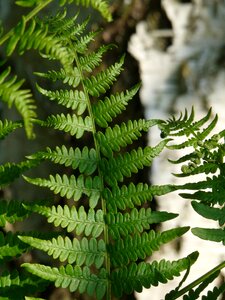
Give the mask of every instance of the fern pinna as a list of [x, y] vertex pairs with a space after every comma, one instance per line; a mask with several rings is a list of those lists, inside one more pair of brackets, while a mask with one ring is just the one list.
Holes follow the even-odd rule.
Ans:
[[[177, 187], [180, 190], [187, 190], [194, 191], [194, 193], [179, 193], [184, 198], [193, 200], [191, 203], [194, 210], [203, 217], [217, 221], [220, 228], [192, 228], [192, 233], [200, 238], [211, 241], [222, 242], [225, 246], [225, 234], [223, 226], [225, 222], [224, 209], [225, 202], [224, 195], [225, 188], [224, 184], [225, 180], [225, 166], [224, 162], [225, 148], [224, 140], [225, 134], [225, 129], [218, 133], [213, 133], [218, 119], [217, 115], [213, 116], [211, 108], [204, 117], [196, 121], [193, 107], [190, 116], [185, 110], [185, 114], [177, 118], [173, 117], [159, 125], [162, 131], [162, 136], [174, 139], [172, 142], [168, 143], [167, 147], [172, 150], [178, 150], [182, 149], [187, 150], [185, 154], [176, 161], [170, 160], [172, 164], [181, 164], [181, 172], [173, 175], [180, 177], [188, 177], [201, 174], [203, 178], [199, 181], [182, 185]], [[225, 267], [225, 262], [222, 262], [207, 274], [203, 275], [201, 279], [196, 280], [190, 288], [186, 288], [186, 293], [189, 289], [188, 295], [185, 295], [184, 299], [198, 299], [200, 294], [207, 286], [210, 282], [217, 278], [221, 269]], [[217, 299], [225, 290], [225, 285], [223, 284], [219, 287], [215, 287], [213, 291], [209, 291], [202, 299]], [[185, 287], [184, 290], [174, 293], [176, 299], [185, 292]], [[182, 138], [182, 142], [177, 143], [178, 137]], [[195, 290], [192, 289], [199, 285]]]
[[[95, 38], [96, 32], [84, 33], [87, 23], [77, 24], [76, 17], [66, 18], [65, 12], [54, 17], [43, 21], [48, 27], [49, 34], [54, 32], [54, 36], [61, 40], [68, 56], [60, 60], [62, 65], [60, 69], [42, 73], [38, 72], [37, 75], [54, 81], [62, 81], [66, 89], [54, 90], [47, 90], [38, 84], [37, 89], [51, 100], [69, 109], [67, 113], [48, 116], [46, 120], [34, 120], [39, 126], [54, 128], [70, 135], [78, 140], [87, 135], [92, 142], [82, 148], [63, 145], [40, 151], [27, 157], [32, 161], [49, 160], [54, 163], [69, 167], [73, 170], [71, 175], [65, 174], [50, 175], [49, 178], [25, 178], [29, 183], [48, 188], [57, 194], [71, 201], [67, 204], [47, 206], [40, 205], [24, 206], [29, 210], [45, 216], [48, 222], [65, 229], [68, 233], [49, 240], [27, 236], [20, 236], [20, 240], [35, 248], [45, 251], [55, 259], [59, 259], [64, 264], [56, 268], [39, 264], [24, 263], [23, 267], [35, 275], [55, 283], [56, 287], [68, 288], [72, 292], [86, 293], [96, 299], [111, 299], [112, 295], [119, 297], [124, 293], [131, 294], [134, 290], [141, 291], [143, 287], [165, 283], [193, 264], [197, 257], [196, 252], [178, 261], [154, 261], [146, 264], [145, 258], [160, 248], [161, 245], [183, 235], [189, 228], [176, 228], [163, 232], [157, 232], [151, 229], [151, 224], [167, 221], [177, 216], [167, 212], [156, 212], [140, 206], [151, 201], [153, 196], [167, 193], [175, 189], [171, 186], [152, 186], [142, 183], [137, 184], [131, 183], [125, 184], [124, 180], [150, 164], [153, 160], [164, 148], [169, 140], [164, 140], [154, 147], [149, 146], [125, 152], [125, 146], [130, 145], [152, 126], [159, 124], [160, 120], [146, 120], [130, 121], [110, 127], [110, 122], [125, 109], [129, 102], [138, 91], [139, 85], [130, 90], [109, 96], [108, 91], [123, 69], [124, 57], [105, 70], [99, 70], [103, 53], [109, 49], [105, 45], [94, 52], [88, 50], [89, 44]], [[48, 57], [57, 58], [53, 52]]]

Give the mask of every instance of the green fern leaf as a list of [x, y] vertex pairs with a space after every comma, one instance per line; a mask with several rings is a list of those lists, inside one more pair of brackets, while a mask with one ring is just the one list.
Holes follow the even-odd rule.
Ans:
[[80, 116], [76, 116], [74, 113], [73, 115], [67, 114], [66, 116], [62, 114], [60, 115], [52, 115], [47, 118], [46, 121], [35, 120], [35, 122], [42, 126], [47, 127], [52, 127], [59, 130], [70, 133], [72, 136], [75, 135], [77, 139], [81, 138], [83, 135], [85, 131], [93, 132], [93, 126], [91, 118], [88, 116], [84, 117], [86, 118], [84, 119]]
[[159, 262], [155, 261], [151, 263], [140, 262], [138, 265], [134, 263], [130, 264], [128, 267], [124, 267], [116, 270], [112, 272], [111, 276], [112, 280], [112, 285], [113, 291], [116, 297], [120, 298], [123, 293], [130, 294], [134, 291], [141, 292], [143, 287], [148, 288], [152, 285], [157, 286], [159, 282], [164, 283], [174, 278], [174, 276], [179, 276], [181, 272], [185, 270], [191, 266], [196, 260], [198, 256], [198, 252], [194, 252], [188, 256], [177, 261], [173, 261], [173, 262], [162, 260]]
[[46, 55], [59, 60], [63, 66], [67, 66], [71, 64], [71, 58], [69, 55], [69, 49], [62, 45], [61, 40], [53, 34], [49, 33], [48, 26], [43, 21], [33, 18], [28, 26], [28, 27], [20, 38], [18, 42], [18, 50], [21, 55], [26, 51], [31, 49], [35, 49], [44, 52]]
[[106, 45], [102, 46], [95, 52], [88, 53], [86, 56], [83, 56], [79, 57], [79, 64], [82, 70], [86, 71], [90, 73], [94, 70], [93, 69], [100, 65], [100, 64], [102, 61], [102, 57], [105, 52], [112, 48], [112, 45], [110, 45], [104, 46]]
[[2, 121], [0, 119], [0, 140], [2, 140], [9, 134], [14, 131], [18, 128], [21, 128], [22, 127], [22, 123], [20, 122], [14, 122], [6, 120]]
[[56, 194], [60, 194], [61, 197], [65, 197], [70, 200], [71, 198], [75, 201], [79, 200], [83, 193], [89, 197], [89, 204], [91, 208], [94, 208], [97, 204], [100, 197], [101, 181], [99, 177], [97, 176], [93, 178], [89, 177], [84, 178], [82, 174], [76, 179], [74, 175], [68, 177], [64, 173], [62, 177], [57, 173], [56, 176], [50, 175], [49, 180], [40, 178], [32, 179], [24, 176], [25, 179], [32, 184], [44, 187], [48, 187], [51, 190]]
[[127, 265], [131, 262], [140, 259], [144, 260], [147, 256], [151, 256], [153, 252], [159, 249], [161, 245], [167, 243], [172, 240], [182, 235], [188, 231], [190, 227], [183, 227], [181, 228], [176, 228], [162, 232], [162, 233], [151, 230], [149, 233], [145, 232], [142, 234], [135, 234], [132, 236], [128, 236], [123, 239], [116, 240], [115, 244], [110, 247], [109, 251], [111, 259], [111, 262], [115, 267]]
[[[184, 295], [183, 299], [186, 300], [195, 300], [199, 299], [200, 295], [208, 286], [211, 283], [218, 277], [219, 273], [218, 271], [216, 272], [215, 272], [209, 276], [206, 277], [199, 285], [195, 290], [191, 289], [188, 293], [189, 294]], [[218, 299], [216, 298], [210, 298], [213, 299]], [[203, 299], [203, 298], [204, 297], [200, 298]]]
[[222, 242], [224, 246], [225, 244], [225, 233], [224, 229], [220, 229], [204, 228], [194, 228], [190, 231], [192, 231], [192, 233], [202, 239], [207, 240], [218, 242]]
[[67, 166], [65, 167], [71, 166], [74, 170], [78, 168], [81, 173], [88, 175], [90, 175], [96, 170], [97, 166], [97, 159], [96, 150], [93, 148], [89, 149], [85, 146], [81, 151], [79, 148], [67, 148], [64, 145], [60, 147], [57, 146], [55, 150], [52, 150], [48, 147], [46, 152], [37, 152], [37, 153], [27, 157], [27, 158], [32, 159], [48, 159], [54, 162], [54, 163], [58, 163]]
[[5, 226], [6, 222], [8, 222], [11, 224], [15, 223], [17, 221], [21, 221], [26, 218], [29, 214], [29, 212], [23, 207], [22, 202], [16, 201], [12, 201], [8, 202], [4, 200], [1, 200], [0, 203], [0, 226], [3, 227]]
[[104, 100], [104, 101], [100, 100], [95, 104], [92, 107], [95, 118], [96, 123], [101, 127], [106, 128], [111, 121], [124, 110], [125, 110], [127, 105], [130, 100], [132, 100], [135, 95], [138, 91], [140, 87], [140, 84], [139, 84], [135, 86], [131, 90], [127, 90], [126, 93], [122, 92], [115, 95], [112, 95], [108, 98], [107, 96]]
[[[87, 105], [87, 103], [85, 95], [83, 91], [73, 90], [63, 90], [49, 91], [44, 89], [37, 85], [36, 85], [39, 92], [46, 96], [51, 100], [56, 101], [57, 103], [62, 105], [73, 110], [76, 110], [77, 115], [82, 115], [86, 109]], [[73, 86], [79, 84], [78, 80], [76, 84], [73, 81]]]
[[99, 33], [95, 31], [90, 31], [92, 32], [89, 32], [85, 35], [80, 38], [79, 40], [77, 39], [73, 44], [73, 46], [77, 53], [84, 54], [85, 54], [88, 49], [89, 44], [93, 41], [94, 41], [94, 37]]
[[13, 257], [15, 257], [19, 256], [23, 253], [27, 251], [27, 246], [18, 239], [17, 235], [10, 232], [7, 232], [4, 236], [3, 232], [0, 232], [0, 261], [4, 261]]
[[123, 182], [124, 177], [131, 177], [131, 173], [137, 173], [139, 169], [143, 169], [145, 165], [149, 167], [154, 157], [158, 155], [163, 149], [167, 143], [166, 139], [154, 147], [146, 147], [143, 149], [140, 147], [136, 150], [133, 149], [130, 153], [126, 153], [123, 155], [119, 154], [116, 158], [111, 158], [108, 160], [104, 159], [100, 162], [100, 166], [103, 173], [105, 181], [111, 186], [117, 185], [117, 181]]
[[31, 161], [27, 160], [17, 164], [15, 163], [7, 163], [3, 165], [0, 165], [0, 187], [3, 187], [10, 184], [11, 183], [16, 179], [24, 172], [38, 165], [40, 161], [36, 160]]
[[[117, 209], [124, 210], [128, 208], [133, 208], [136, 206], [140, 206], [152, 200], [153, 196], [158, 196], [163, 195], [176, 190], [176, 187], [172, 185], [156, 186], [150, 186], [147, 184], [139, 183], [135, 185], [131, 183], [127, 186], [123, 185], [120, 189], [118, 186], [113, 186], [111, 191], [107, 188], [103, 190], [103, 196], [107, 201], [107, 207], [110, 212], [116, 213]], [[174, 217], [178, 215], [174, 215]]]
[[[73, 87], [73, 88], [77, 87], [80, 81], [80, 73], [76, 67], [74, 68], [64, 69], [62, 68], [58, 71], [52, 70], [54, 71], [48, 71], [47, 73], [35, 72], [34, 74], [40, 77], [49, 79], [53, 81], [54, 82], [58, 80], [62, 80], [63, 83], [68, 84], [68, 85]], [[76, 92], [75, 93], [76, 95]]]
[[79, 15], [79, 13], [75, 14], [74, 16], [70, 17], [67, 16], [67, 11], [66, 7], [63, 11], [59, 11], [53, 18], [52, 16], [45, 18], [44, 22], [48, 25], [49, 31], [50, 33], [54, 34], [58, 37], [59, 37], [62, 42], [63, 40], [66, 44], [67, 43], [72, 40], [77, 39], [77, 36], [81, 35], [84, 31], [89, 22], [89, 18], [88, 18], [83, 22], [81, 24], [77, 22], [77, 19]]
[[96, 268], [101, 268], [104, 262], [106, 250], [105, 244], [103, 240], [97, 240], [93, 238], [89, 240], [85, 237], [80, 240], [75, 238], [71, 240], [67, 237], [64, 238], [60, 236], [51, 240], [44, 240], [31, 237], [19, 236], [19, 239], [33, 247], [46, 252], [50, 255], [55, 259], [59, 258], [60, 261], [63, 262], [67, 260], [70, 265], [74, 263], [79, 266], [85, 265], [88, 266], [95, 264]]
[[220, 295], [224, 294], [225, 290], [225, 283], [224, 283], [219, 287], [213, 287], [215, 288], [211, 291], [208, 291], [207, 295], [203, 295], [202, 298], [202, 300], [205, 300], [218, 299]]
[[126, 214], [118, 213], [114, 214], [110, 213], [106, 215], [106, 222], [109, 227], [109, 232], [113, 239], [118, 239], [122, 236], [126, 236], [133, 233], [140, 233], [144, 231], [144, 229], [150, 229], [150, 224], [158, 223], [166, 221], [176, 217], [178, 215], [165, 212], [154, 212], [149, 208], [146, 209], [142, 207], [139, 211], [135, 208], [133, 208], [130, 213], [124, 213]]
[[46, 287], [48, 285], [48, 281], [44, 281], [43, 279], [37, 277], [30, 274], [27, 277], [27, 273], [24, 272], [20, 274], [19, 273], [15, 268], [12, 272], [7, 271], [3, 271], [0, 277], [0, 298], [3, 300], [20, 300], [29, 299], [24, 295], [28, 295], [42, 292]]
[[110, 12], [109, 6], [106, 0], [60, 0], [60, 5], [62, 6], [68, 3], [70, 3], [68, 4], [74, 3], [78, 5], [83, 5], [87, 7], [92, 7], [101, 13], [103, 17], [110, 21], [112, 20], [112, 16]]
[[194, 201], [190, 204], [192, 204], [192, 206], [196, 212], [205, 218], [211, 219], [217, 221], [218, 221], [220, 226], [223, 226], [225, 222], [225, 209], [224, 205], [222, 208], [211, 207], [202, 203], [194, 202]]
[[124, 61], [124, 55], [120, 60], [119, 62], [115, 63], [115, 65], [111, 66], [107, 69], [101, 72], [95, 76], [92, 75], [91, 77], [84, 80], [84, 84], [89, 94], [93, 96], [98, 97], [100, 96], [100, 94], [106, 93], [107, 89], [111, 88], [110, 87], [116, 79], [121, 72]]
[[91, 236], [95, 238], [99, 237], [102, 233], [104, 229], [105, 225], [104, 216], [102, 210], [95, 211], [91, 208], [86, 212], [83, 206], [80, 206], [78, 211], [75, 206], [69, 207], [66, 205], [63, 207], [59, 206], [55, 207], [57, 206], [48, 207], [35, 205], [31, 206], [26, 206], [27, 209], [40, 214], [47, 217], [48, 223], [54, 223], [54, 226], [58, 227], [59, 226], [66, 229], [69, 232], [75, 231], [76, 235], [85, 234], [85, 236]]
[[28, 90], [20, 89], [24, 82], [24, 80], [17, 81], [17, 76], [13, 76], [8, 79], [7, 78], [10, 74], [11, 70], [9, 66], [7, 69], [0, 74], [0, 99], [4, 102], [10, 107], [14, 105], [23, 118], [24, 124], [28, 138], [33, 138], [33, 119], [36, 118], [36, 107], [32, 98], [32, 93]]
[[73, 267], [72, 265], [62, 266], [58, 269], [59, 268], [51, 268], [51, 267], [38, 264], [33, 264], [25, 263], [21, 265], [26, 268], [29, 272], [42, 278], [48, 280], [55, 282], [55, 286], [58, 287], [68, 288], [72, 292], [78, 291], [81, 294], [85, 292], [90, 296], [96, 295], [96, 300], [101, 300], [104, 296], [106, 292], [107, 280], [106, 270], [102, 268], [99, 271], [98, 277], [96, 274], [91, 273], [90, 269], [86, 265], [83, 269], [78, 266]]

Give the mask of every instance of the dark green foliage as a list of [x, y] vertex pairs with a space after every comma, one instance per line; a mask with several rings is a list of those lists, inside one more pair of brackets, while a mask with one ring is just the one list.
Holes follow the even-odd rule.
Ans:
[[[56, 174], [49, 174], [48, 178], [31, 178], [23, 175], [24, 179], [32, 184], [49, 189], [60, 199], [60, 204], [37, 202], [31, 204], [14, 201], [9, 202], [2, 200], [0, 204], [0, 226], [23, 220], [33, 212], [45, 217], [48, 222], [57, 227], [57, 234], [13, 233], [2, 231], [0, 235], [0, 259], [5, 266], [8, 260], [14, 260], [32, 248], [46, 252], [49, 256], [58, 261], [54, 266], [27, 262], [22, 264], [23, 270], [28, 270], [29, 276], [23, 271], [3, 272], [0, 278], [0, 296], [9, 299], [30, 299], [52, 281], [56, 287], [68, 288], [72, 292], [86, 293], [98, 300], [105, 299], [110, 300], [113, 294], [117, 297], [157, 285], [161, 283], [166, 283], [187, 270], [178, 288], [168, 294], [166, 299], [174, 299], [185, 294], [184, 299], [196, 299], [214, 278], [218, 276], [218, 271], [225, 266], [221, 264], [195, 284], [185, 289], [180, 289], [198, 255], [197, 251], [177, 261], [170, 262], [165, 260], [145, 262], [146, 258], [159, 250], [161, 246], [180, 237], [188, 231], [189, 227], [175, 228], [162, 232], [151, 225], [167, 221], [178, 216], [170, 212], [154, 211], [148, 207], [154, 196], [160, 196], [176, 190], [194, 190], [193, 195], [187, 192], [180, 195], [195, 200], [192, 204], [195, 210], [204, 217], [218, 221], [221, 228], [224, 223], [224, 166], [223, 159], [225, 148], [221, 139], [225, 137], [225, 131], [209, 136], [217, 123], [217, 115], [211, 120], [211, 110], [200, 121], [194, 121], [194, 108], [189, 116], [187, 111], [177, 119], [173, 117], [167, 121], [157, 120], [130, 120], [126, 123], [109, 125], [125, 108], [139, 90], [139, 84], [129, 90], [111, 94], [111, 88], [123, 70], [124, 56], [112, 65], [104, 69], [101, 65], [104, 53], [110, 50], [113, 46], [101, 46], [93, 52], [90, 46], [98, 32], [87, 30], [89, 18], [79, 25], [77, 14], [69, 18], [65, 9], [55, 16], [41, 19], [32, 17], [54, 0], [28, 0], [15, 2], [20, 6], [29, 7], [35, 6], [31, 13], [24, 17], [6, 37], [0, 39], [0, 45], [6, 41], [5, 56], [10, 57], [16, 50], [21, 54], [31, 49], [37, 50], [44, 59], [58, 62], [59, 67], [44, 73], [38, 72], [34, 74], [45, 80], [59, 81], [60, 89], [53, 90], [44, 88], [36, 82], [37, 90], [51, 101], [63, 107], [63, 113], [53, 114], [43, 120], [36, 117], [34, 100], [30, 91], [22, 89], [23, 81], [10, 74], [10, 68], [5, 68], [0, 75], [0, 97], [8, 106], [15, 105], [23, 118], [23, 122], [0, 121], [0, 139], [4, 139], [10, 133], [24, 125], [29, 137], [33, 136], [33, 124], [41, 126], [44, 131], [49, 127], [60, 131], [73, 139], [73, 143], [76, 147], [61, 145], [52, 149], [48, 147], [27, 156], [26, 160], [19, 163], [7, 163], [0, 166], [0, 187], [8, 185], [26, 171], [46, 161], [65, 166]], [[171, 185], [155, 186], [144, 183], [133, 184], [131, 176], [149, 165], [166, 147], [172, 150], [192, 147], [192, 151], [172, 163], [182, 163], [181, 172], [175, 176], [185, 177], [202, 173], [208, 176], [202, 181], [175, 186]], [[154, 146], [134, 148], [133, 143], [153, 126], [158, 126], [162, 131], [163, 140]], [[60, 0], [59, 5], [73, 4], [91, 6], [96, 9], [109, 20], [111, 17], [106, 0]], [[193, 228], [192, 232], [202, 238], [224, 243], [224, 228], [212, 229]], [[225, 289], [223, 284], [202, 298], [218, 297]], [[178, 136], [186, 138], [181, 144], [170, 141]], [[88, 140], [88, 145], [78, 147], [77, 138], [84, 143]]]
[[[54, 28], [56, 37], [64, 41], [63, 47], [67, 46], [66, 50], [70, 55], [70, 63], [58, 57], [62, 65], [59, 71], [51, 71], [45, 74], [37, 74], [52, 81], [60, 80], [72, 87], [72, 90], [64, 89], [53, 91], [44, 89], [37, 85], [38, 90], [46, 97], [71, 110], [67, 113], [49, 116], [45, 121], [35, 119], [35, 123], [44, 127], [52, 127], [80, 139], [88, 132], [92, 137], [92, 147], [86, 146], [82, 149], [63, 146], [38, 152], [27, 157], [32, 162], [49, 160], [54, 163], [63, 165], [79, 172], [71, 175], [63, 174], [50, 175], [49, 179], [24, 177], [29, 183], [48, 188], [55, 193], [72, 201], [72, 205], [45, 206], [37, 205], [25, 205], [27, 209], [47, 217], [48, 222], [61, 227], [79, 237], [61, 236], [48, 240], [22, 236], [21, 240], [29, 245], [45, 252], [64, 263], [64, 267], [54, 268], [38, 264], [24, 264], [23, 266], [33, 274], [54, 282], [56, 286], [67, 287], [72, 291], [85, 292], [89, 295], [95, 294], [96, 299], [111, 298], [111, 289], [117, 294], [131, 292], [126, 286], [117, 290], [117, 280], [115, 276], [121, 272], [128, 281], [128, 287], [132, 281], [129, 274], [129, 269], [137, 268], [138, 273], [142, 271], [143, 266], [147, 266], [144, 272], [146, 277], [138, 285], [135, 281], [132, 290], [140, 290], [146, 280], [149, 285], [160, 281], [165, 283], [185, 269], [187, 258], [172, 263], [163, 261], [158, 264], [136, 264], [139, 259], [143, 260], [157, 250], [164, 244], [184, 234], [189, 228], [175, 228], [163, 233], [157, 233], [151, 228], [151, 224], [164, 222], [177, 216], [168, 212], [155, 212], [148, 208], [135, 208], [151, 200], [153, 196], [167, 193], [177, 188], [172, 186], [151, 186], [141, 183], [136, 186], [131, 182], [129, 186], [119, 185], [128, 177], [151, 164], [152, 160], [167, 146], [168, 140], [164, 140], [154, 147], [133, 149], [129, 152], [120, 153], [121, 149], [131, 144], [141, 136], [142, 131], [147, 131], [150, 127], [163, 123], [159, 120], [145, 120], [129, 121], [109, 128], [108, 123], [125, 109], [128, 102], [138, 91], [139, 85], [127, 92], [109, 96], [104, 100], [98, 99], [109, 90], [123, 69], [124, 57], [113, 65], [93, 75], [88, 75], [101, 61], [103, 53], [112, 47], [102, 47], [91, 53], [87, 50], [96, 33], [92, 32], [83, 35], [87, 21], [80, 25], [75, 25], [76, 29], [72, 29], [72, 25], [78, 16], [67, 20], [65, 10], [63, 14], [58, 14], [55, 18], [47, 20], [50, 32]], [[162, 280], [161, 268], [166, 275]], [[80, 208], [74, 207], [76, 202]], [[151, 279], [147, 280], [148, 272]], [[116, 197], [119, 193], [123, 197]], [[94, 104], [91, 97], [95, 98]], [[102, 130], [97, 127], [106, 128]], [[91, 267], [95, 266], [96, 270]]]

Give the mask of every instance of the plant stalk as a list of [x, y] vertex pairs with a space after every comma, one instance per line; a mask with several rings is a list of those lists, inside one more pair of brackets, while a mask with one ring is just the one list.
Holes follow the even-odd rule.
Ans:
[[219, 271], [225, 267], [225, 261], [224, 261], [209, 271], [205, 274], [200, 277], [185, 287], [179, 291], [177, 293], [174, 297], [173, 300], [177, 299], [192, 289], [198, 285], [210, 276], [216, 272]]

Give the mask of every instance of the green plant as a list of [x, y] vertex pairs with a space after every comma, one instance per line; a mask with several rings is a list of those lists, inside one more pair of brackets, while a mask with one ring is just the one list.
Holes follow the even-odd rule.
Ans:
[[[29, 137], [33, 137], [33, 125], [59, 130], [68, 135], [77, 146], [65, 145], [58, 145], [53, 149], [48, 147], [30, 155], [21, 163], [7, 163], [0, 168], [0, 186], [4, 187], [26, 171], [39, 165], [46, 160], [62, 166], [62, 174], [49, 175], [49, 178], [33, 178], [22, 176], [30, 183], [49, 189], [62, 198], [60, 204], [36, 202], [32, 204], [16, 201], [7, 203], [3, 201], [0, 206], [1, 226], [23, 219], [34, 212], [46, 217], [48, 222], [61, 229], [49, 234], [33, 233], [13, 233], [4, 232], [1, 237], [1, 257], [6, 269], [8, 260], [34, 248], [44, 251], [58, 261], [48, 265], [36, 263], [23, 263], [19, 270], [7, 271], [0, 278], [0, 296], [9, 299], [30, 299], [52, 282], [58, 287], [68, 288], [72, 292], [86, 293], [98, 299], [111, 299], [113, 295], [120, 298], [125, 293], [129, 294], [160, 283], [165, 283], [186, 270], [184, 277], [178, 287], [167, 295], [165, 299], [176, 299], [185, 294], [184, 299], [198, 299], [199, 295], [218, 274], [224, 263], [218, 266], [186, 287], [181, 289], [192, 265], [198, 257], [197, 252], [173, 262], [163, 260], [146, 263], [145, 259], [165, 244], [186, 233], [190, 227], [174, 228], [164, 232], [153, 229], [151, 225], [173, 219], [178, 215], [168, 212], [153, 211], [143, 205], [151, 203], [152, 198], [177, 190], [198, 190], [194, 195], [182, 194], [183, 197], [201, 200], [192, 204], [196, 211], [205, 216], [219, 221], [223, 225], [223, 201], [218, 196], [223, 188], [223, 163], [224, 145], [218, 141], [225, 136], [223, 132], [208, 138], [217, 121], [216, 117], [205, 129], [201, 129], [210, 119], [211, 111], [200, 121], [194, 122], [194, 110], [189, 117], [187, 113], [177, 119], [173, 117], [167, 121], [142, 119], [114, 125], [109, 124], [121, 113], [139, 90], [139, 84], [127, 91], [110, 94], [110, 88], [123, 70], [124, 57], [105, 70], [101, 66], [103, 54], [110, 50], [111, 46], [102, 46], [94, 51], [90, 50], [90, 44], [98, 33], [86, 31], [88, 20], [78, 24], [77, 15], [68, 18], [65, 10], [54, 17], [41, 19], [32, 17], [53, 1], [29, 0], [31, 1], [15, 1], [22, 6], [36, 6], [14, 29], [0, 39], [0, 45], [7, 41], [6, 53], [9, 57], [17, 47], [20, 54], [31, 48], [37, 49], [46, 59], [60, 62], [60, 67], [46, 72], [37, 72], [36, 75], [53, 82], [61, 82], [62, 89], [56, 90], [47, 90], [37, 83], [37, 89], [44, 96], [67, 109], [67, 113], [53, 114], [42, 120], [37, 118], [34, 103], [30, 91], [22, 90], [22, 82], [14, 76], [8, 79], [10, 69], [6, 69], [0, 76], [0, 95], [2, 100], [10, 105], [15, 104], [23, 118], [23, 122], [4, 121], [0, 123], [0, 134], [1, 138], [24, 125]], [[181, 176], [188, 176], [200, 173], [208, 174], [220, 169], [220, 174], [204, 181], [177, 186], [170, 185], [154, 186], [144, 183], [133, 184], [131, 175], [150, 165], [165, 147], [180, 149], [191, 145], [195, 150], [174, 163], [191, 162], [187, 165], [183, 166]], [[162, 131], [162, 141], [156, 146], [125, 150], [152, 126], [158, 126]], [[105, 1], [81, 1], [59, 1], [62, 5], [73, 2], [77, 4], [90, 5], [97, 9], [110, 20], [110, 15]], [[193, 233], [204, 238], [215, 240], [215, 235], [210, 235], [212, 229], [192, 229]], [[209, 299], [212, 295], [217, 297], [225, 290], [224, 285], [209, 292], [203, 299]], [[216, 229], [217, 241], [224, 241], [223, 229]], [[176, 136], [185, 136], [185, 142], [176, 146]], [[212, 207], [218, 203], [222, 205], [220, 209]], [[211, 188], [211, 194], [201, 190]], [[78, 146], [81, 139], [85, 146]], [[175, 140], [171, 146], [171, 137]]]

